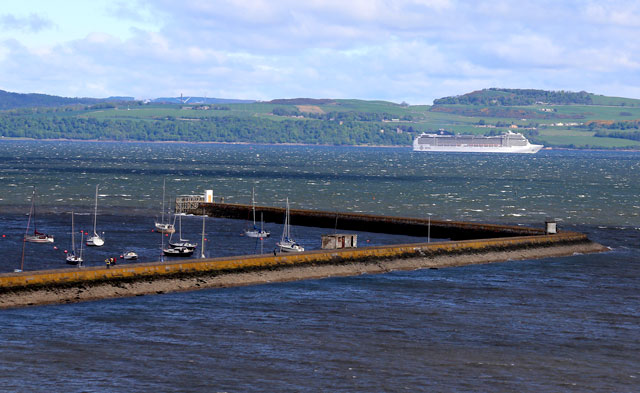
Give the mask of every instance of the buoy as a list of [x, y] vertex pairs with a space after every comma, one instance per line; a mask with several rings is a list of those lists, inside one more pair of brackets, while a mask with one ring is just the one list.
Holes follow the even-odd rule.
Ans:
[[57, 250], [59, 248], [56, 246], [54, 246], [54, 250]]
[[3, 234], [2, 237], [5, 238], [7, 236]]
[[64, 253], [67, 254], [69, 252], [66, 250], [64, 250]]

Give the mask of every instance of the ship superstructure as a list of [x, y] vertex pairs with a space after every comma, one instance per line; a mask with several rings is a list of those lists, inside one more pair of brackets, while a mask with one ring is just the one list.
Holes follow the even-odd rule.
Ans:
[[413, 151], [434, 152], [476, 152], [499, 153], [536, 153], [544, 146], [531, 144], [522, 134], [509, 131], [505, 134], [492, 136], [464, 135], [447, 135], [423, 133], [414, 139], [413, 146]]

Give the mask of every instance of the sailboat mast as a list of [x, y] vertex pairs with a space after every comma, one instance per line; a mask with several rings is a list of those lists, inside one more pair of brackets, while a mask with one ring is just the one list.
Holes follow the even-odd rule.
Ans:
[[289, 203], [288, 198], [287, 196], [286, 202], [286, 206], [285, 225], [285, 230], [286, 236], [285, 234], [285, 239], [289, 239], [290, 238], [289, 221], [290, 217], [289, 214]]
[[95, 201], [94, 214], [94, 218], [93, 222], [94, 226], [93, 231], [94, 229], [94, 235], [97, 235], [96, 229], [97, 215], [97, 210], [98, 194], [98, 190], [99, 184], [96, 185]]
[[261, 211], [261, 218], [260, 241], [260, 254], [263, 254], [263, 244], [264, 240], [263, 233], [264, 233], [263, 228], [263, 214]]
[[[175, 229], [174, 231], [170, 233], [169, 242], [170, 245], [173, 235], [175, 233]], [[175, 228], [175, 224], [177, 216], [177, 215], [174, 214], [174, 218], [172, 227]], [[181, 234], [180, 235], [180, 241], [182, 241]]]
[[25, 251], [26, 243], [26, 239], [23, 238], [22, 256], [21, 258], [20, 271], [23, 271], [24, 261]]
[[21, 258], [20, 271], [23, 271], [25, 254], [26, 244], [26, 236], [28, 236], [29, 228], [32, 215], [34, 213], [34, 209], [35, 205], [34, 206], [36, 188], [34, 187], [32, 195], [32, 201], [29, 214], [27, 226], [23, 240], [22, 254]]
[[255, 211], [255, 194], [254, 196], [255, 191], [255, 187], [252, 187], [252, 205], [253, 219], [253, 223], [254, 229], [256, 224]]
[[32, 198], [32, 204], [30, 212], [29, 220], [31, 220], [32, 219], [34, 223], [34, 234], [37, 233], [37, 226], [35, 218], [36, 218], [35, 199], [36, 194], [36, 190], [35, 186], [34, 186]]
[[164, 210], [165, 204], [164, 206], [165, 198], [165, 192], [166, 178], [163, 178], [163, 189], [162, 206], [161, 217], [162, 217], [161, 221], [164, 225]]
[[203, 211], [202, 216], [203, 214], [202, 223], [202, 230], [201, 249], [201, 258], [205, 258], [205, 218], [204, 209], [203, 207]]
[[71, 212], [72, 224], [71, 232], [72, 236], [72, 247], [71, 249], [74, 256], [75, 254], [75, 238], [74, 219], [74, 213], [73, 211]]
[[[28, 234], [29, 229], [30, 225], [30, 222], [32, 218], [32, 215], [35, 215], [35, 203], [34, 205], [35, 199], [35, 186], [33, 190], [31, 205], [28, 220], [27, 227], [25, 233], [25, 238]], [[35, 226], [35, 222], [34, 220], [34, 224]]]

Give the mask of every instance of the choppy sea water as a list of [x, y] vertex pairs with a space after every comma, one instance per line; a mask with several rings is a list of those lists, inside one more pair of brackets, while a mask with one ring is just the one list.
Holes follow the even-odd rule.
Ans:
[[[258, 203], [278, 206], [288, 197], [294, 207], [466, 220], [540, 226], [546, 217], [558, 218], [560, 228], [584, 231], [592, 239], [612, 248], [609, 253], [475, 266], [273, 284], [0, 311], [0, 386], [7, 391], [350, 391], [601, 391], [634, 392], [638, 390], [640, 337], [640, 154], [629, 152], [543, 151], [535, 155], [421, 154], [402, 149], [277, 146], [48, 142], [4, 142], [0, 143], [0, 233], [1, 271], [11, 271], [19, 259], [15, 240], [24, 233], [32, 185], [37, 186], [38, 229], [54, 233], [61, 248], [69, 243], [70, 209], [77, 211], [76, 226], [89, 230], [95, 183], [100, 183], [99, 222], [108, 241], [104, 251], [90, 250], [92, 261], [138, 244], [149, 259], [159, 252], [158, 238], [148, 231], [161, 209], [162, 179], [167, 178], [167, 196], [200, 193], [207, 188], [226, 201], [248, 203], [255, 185]], [[238, 235], [246, 223], [234, 220], [207, 219], [208, 253], [254, 253], [260, 245]], [[57, 263], [61, 251], [47, 245], [29, 246], [26, 263]], [[188, 216], [183, 223], [191, 239], [199, 241], [200, 219]], [[297, 233], [310, 243], [319, 233], [300, 227]], [[359, 235], [373, 243], [388, 241], [373, 234]], [[276, 237], [282, 226], [271, 224]]]

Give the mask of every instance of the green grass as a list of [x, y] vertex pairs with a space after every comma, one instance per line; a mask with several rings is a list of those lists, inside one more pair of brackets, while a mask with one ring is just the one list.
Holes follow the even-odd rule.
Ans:
[[629, 148], [636, 149], [640, 148], [640, 141], [635, 141], [616, 138], [608, 138], [594, 137], [595, 132], [587, 132], [562, 129], [554, 130], [541, 130], [538, 135], [537, 139], [547, 146], [567, 146], [572, 145], [578, 148], [597, 148], [614, 149]]
[[[570, 105], [566, 106], [553, 106], [553, 108], [557, 110], [556, 114], [576, 117], [572, 119], [559, 119], [556, 121], [571, 121], [582, 122], [594, 120], [604, 120], [619, 121], [640, 119], [640, 107], [617, 107], [586, 105]], [[630, 113], [631, 116], [620, 115], [621, 113]]]
[[[431, 111], [432, 107], [427, 105], [408, 106], [386, 101], [370, 101], [351, 99], [340, 99], [326, 104], [316, 105], [325, 112], [341, 112], [386, 113], [398, 118], [408, 115], [412, 116], [413, 121], [376, 123], [382, 128], [397, 127], [412, 127], [416, 133], [434, 131], [441, 129], [463, 134], [484, 134], [494, 131], [507, 131], [507, 128], [480, 128], [475, 125], [482, 120], [487, 124], [503, 123], [524, 126], [534, 123], [542, 124], [575, 122], [582, 123], [594, 120], [611, 121], [630, 121], [640, 119], [640, 100], [612, 97], [594, 96], [594, 100], [601, 105], [537, 105], [513, 107], [491, 107], [498, 109], [520, 109], [537, 113], [547, 114], [539, 110], [543, 108], [555, 109], [549, 114], [558, 116], [547, 119], [543, 118], [522, 118], [527, 116], [518, 116], [517, 118], [478, 116], [477, 112], [482, 106], [467, 105], [456, 105], [452, 107], [473, 109], [476, 114], [472, 116]], [[225, 107], [229, 110], [194, 110], [191, 106], [175, 104], [123, 105], [116, 109], [79, 110], [51, 113], [35, 113], [37, 117], [57, 116], [62, 117], [87, 117], [101, 120], [108, 119], [153, 121], [166, 119], [171, 117], [177, 119], [204, 119], [224, 116], [249, 117], [260, 117], [277, 122], [292, 119], [288, 117], [271, 115], [274, 108], [296, 108], [292, 105], [270, 104], [263, 101], [249, 104], [217, 104], [209, 107]], [[550, 128], [539, 127], [539, 135], [535, 138], [547, 146], [568, 146], [598, 148], [640, 148], [640, 142], [613, 138], [596, 138], [593, 132], [554, 127]], [[504, 92], [494, 92], [498, 95], [504, 95]], [[304, 119], [310, 121], [321, 121], [314, 119]]]
[[617, 97], [611, 97], [600, 95], [592, 95], [593, 105], [608, 105], [623, 106], [627, 107], [629, 106], [633, 106], [640, 107], [640, 100], [636, 99]]

